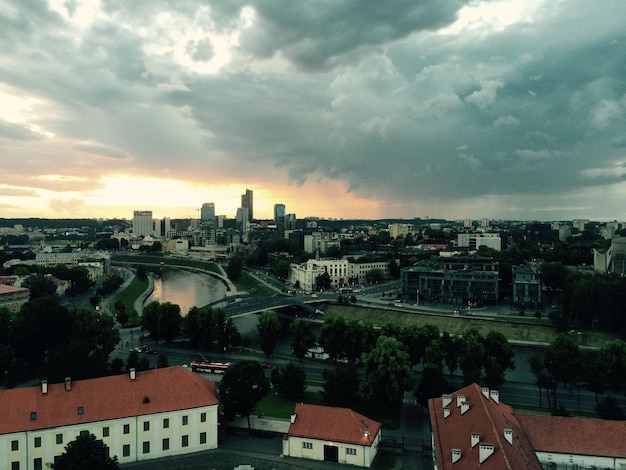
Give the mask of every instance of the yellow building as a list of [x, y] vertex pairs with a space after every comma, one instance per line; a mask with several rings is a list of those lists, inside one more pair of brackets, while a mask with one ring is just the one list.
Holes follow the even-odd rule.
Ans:
[[21, 470], [51, 468], [56, 458], [65, 451], [65, 446], [82, 433], [92, 433], [109, 447], [111, 456], [117, 456], [120, 463], [125, 463], [218, 448], [218, 400], [215, 383], [180, 366], [120, 375], [77, 381], [67, 378], [65, 383], [51, 384], [44, 382], [39, 386], [0, 391], [0, 469]]

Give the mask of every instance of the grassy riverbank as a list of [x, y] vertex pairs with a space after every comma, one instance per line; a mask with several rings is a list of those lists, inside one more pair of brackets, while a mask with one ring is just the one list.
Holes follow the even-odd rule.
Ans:
[[[437, 326], [440, 332], [446, 331], [452, 335], [461, 335], [470, 328], [477, 328], [483, 337], [491, 331], [500, 332], [511, 341], [518, 341], [540, 343], [551, 343], [557, 334], [553, 325], [499, 321], [492, 321], [468, 317], [442, 316], [401, 312], [384, 309], [358, 307], [327, 304], [322, 309], [326, 315], [337, 315], [349, 320], [355, 320], [370, 323], [376, 326], [382, 326], [386, 324], [394, 324], [404, 327], [413, 325], [422, 326], [429, 324]], [[609, 333], [593, 330], [576, 332], [580, 346], [598, 347], [617, 337]]]

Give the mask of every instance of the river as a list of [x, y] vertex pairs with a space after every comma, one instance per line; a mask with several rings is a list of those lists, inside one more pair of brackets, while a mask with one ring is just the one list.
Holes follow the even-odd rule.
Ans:
[[223, 282], [219, 279], [211, 275], [195, 271], [175, 268], [163, 268], [160, 277], [156, 278], [154, 284], [154, 290], [146, 301], [146, 304], [152, 301], [169, 302], [180, 306], [181, 313], [184, 317], [193, 306], [201, 307], [211, 302], [225, 297], [227, 290]]

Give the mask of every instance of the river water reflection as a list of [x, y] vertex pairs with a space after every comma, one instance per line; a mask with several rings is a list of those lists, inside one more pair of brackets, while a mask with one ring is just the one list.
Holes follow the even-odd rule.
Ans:
[[160, 278], [155, 279], [153, 292], [146, 301], [146, 304], [152, 301], [169, 302], [180, 306], [181, 313], [184, 317], [192, 307], [196, 306], [201, 307], [215, 300], [223, 299], [227, 291], [226, 287], [222, 281], [215, 277], [204, 273], [182, 269], [170, 268], [163, 268]]

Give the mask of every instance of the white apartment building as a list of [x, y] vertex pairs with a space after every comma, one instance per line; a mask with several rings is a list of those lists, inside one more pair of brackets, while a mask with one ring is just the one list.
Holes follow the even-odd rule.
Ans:
[[389, 267], [389, 260], [369, 263], [352, 263], [345, 259], [330, 259], [318, 260], [310, 259], [306, 263], [298, 264], [292, 264], [289, 273], [288, 282], [293, 285], [299, 285], [300, 290], [309, 291], [314, 291], [316, 288], [316, 278], [324, 273], [328, 273], [331, 281], [331, 287], [337, 287], [354, 283], [361, 284], [366, 283], [367, 273], [373, 269], [377, 269], [381, 271], [384, 279], [391, 279], [391, 273]]
[[468, 247], [472, 249], [477, 249], [481, 246], [485, 246], [499, 251], [501, 250], [501, 239], [498, 233], [459, 233], [457, 236], [457, 243], [458, 247]]
[[132, 232], [134, 237], [144, 237], [150, 235], [154, 235], [154, 226], [153, 215], [152, 211], [145, 211], [137, 210], [133, 212], [133, 221]]
[[111, 456], [117, 456], [120, 464], [218, 448], [218, 399], [215, 383], [180, 366], [120, 375], [77, 381], [66, 379], [65, 383], [51, 384], [44, 382], [39, 386], [0, 391], [0, 407], [3, 411], [0, 417], [0, 468], [14, 470], [39, 470], [52, 467], [57, 457], [64, 453], [66, 445], [82, 433], [92, 433], [109, 447]]

